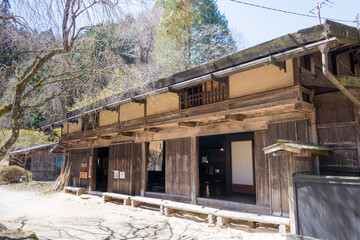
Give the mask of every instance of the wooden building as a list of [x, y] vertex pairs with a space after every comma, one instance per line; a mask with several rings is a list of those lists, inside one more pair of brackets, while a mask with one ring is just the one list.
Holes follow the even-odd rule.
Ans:
[[322, 174], [341, 175], [348, 174], [359, 175], [360, 146], [359, 123], [360, 76], [359, 31], [355, 28], [328, 21], [326, 23], [286, 35], [160, 80], [152, 82], [148, 87], [149, 92], [139, 92], [135, 89], [94, 103], [60, 117], [43, 122], [38, 126], [43, 129], [62, 125], [61, 144], [66, 147], [63, 153], [64, 158], [72, 163], [71, 176], [71, 185], [85, 187], [90, 191], [103, 191], [168, 199], [196, 204], [208, 205], [282, 216], [289, 215], [288, 186], [285, 158], [280, 156], [265, 155], [263, 149], [281, 139], [310, 142], [335, 149], [328, 156], [320, 158], [320, 163], [297, 159], [295, 169], [296, 173], [312, 173], [318, 171]]
[[46, 144], [18, 150], [9, 153], [10, 158], [9, 165], [18, 165], [22, 167], [26, 166], [26, 169], [31, 171], [33, 174], [33, 179], [38, 180], [55, 180], [60, 173], [62, 165], [62, 148], [56, 143], [49, 143], [51, 144]]

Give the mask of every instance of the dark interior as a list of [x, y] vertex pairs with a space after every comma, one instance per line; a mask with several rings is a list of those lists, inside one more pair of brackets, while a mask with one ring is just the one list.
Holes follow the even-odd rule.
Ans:
[[256, 199], [255, 194], [240, 193], [229, 191], [229, 187], [227, 187], [227, 179], [229, 180], [228, 184], [231, 185], [231, 166], [227, 173], [226, 162], [227, 154], [229, 154], [229, 160], [231, 154], [229, 145], [231, 140], [244, 139], [249, 138], [253, 134], [245, 133], [243, 134], [219, 135], [207, 136], [199, 138], [199, 185], [200, 197], [207, 198], [231, 201], [253, 204], [256, 204]]
[[96, 153], [97, 158], [95, 159], [96, 163], [96, 191], [105, 192], [107, 191], [108, 183], [109, 155], [109, 148], [98, 148], [97, 150], [96, 148], [97, 154]]
[[226, 194], [226, 173], [225, 150], [225, 135], [217, 135], [213, 136], [200, 137], [199, 142], [199, 151], [200, 155], [199, 162], [199, 175], [200, 193], [200, 197], [215, 198], [216, 196], [220, 196]]
[[151, 170], [153, 171], [148, 170], [148, 176], [147, 187], [147, 191], [152, 192], [166, 193], [165, 192], [165, 146], [165, 141], [163, 147], [162, 162], [162, 166], [161, 171]]

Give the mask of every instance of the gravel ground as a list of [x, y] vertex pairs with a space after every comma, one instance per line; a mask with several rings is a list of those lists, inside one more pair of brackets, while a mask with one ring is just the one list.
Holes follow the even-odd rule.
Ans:
[[84, 200], [74, 195], [61, 193], [45, 194], [34, 185], [33, 190], [26, 190], [22, 187], [18, 187], [0, 186], [0, 223], [4, 224], [7, 228], [19, 228], [34, 231], [40, 239], [220, 239], [286, 239], [279, 235], [276, 229], [261, 227], [253, 229], [244, 224], [229, 225], [225, 228], [213, 227], [208, 227], [205, 220], [196, 216], [190, 216], [176, 215], [172, 217], [167, 217], [160, 215], [158, 211], [144, 208], [133, 208], [129, 206], [124, 206], [112, 203], [104, 203], [100, 197], [93, 197], [87, 200]]

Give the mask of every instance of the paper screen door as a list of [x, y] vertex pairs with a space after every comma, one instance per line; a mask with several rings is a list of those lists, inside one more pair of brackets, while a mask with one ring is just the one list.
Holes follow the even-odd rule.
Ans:
[[251, 193], [255, 193], [254, 181], [253, 158], [253, 152], [252, 141], [232, 141], [231, 144], [232, 181], [232, 191], [235, 192]]

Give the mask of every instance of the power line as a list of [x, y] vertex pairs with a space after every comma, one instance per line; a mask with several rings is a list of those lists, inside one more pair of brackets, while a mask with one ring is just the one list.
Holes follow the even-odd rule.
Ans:
[[[255, 4], [245, 2], [237, 0], [230, 0], [230, 1], [241, 4], [247, 5], [264, 9], [269, 10], [276, 11], [278, 12], [290, 14], [300, 16], [314, 18], [318, 18], [318, 16], [317, 16], [306, 14], [294, 12], [268, 7]], [[353, 23], [355, 21], [351, 20], [347, 20], [330, 18], [321, 17], [321, 19], [327, 19], [332, 21], [343, 22]]]

